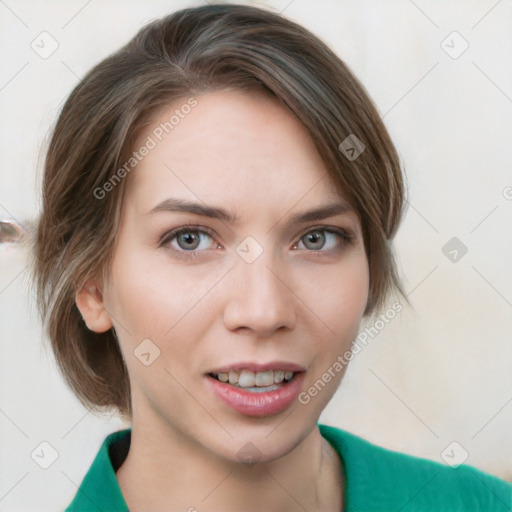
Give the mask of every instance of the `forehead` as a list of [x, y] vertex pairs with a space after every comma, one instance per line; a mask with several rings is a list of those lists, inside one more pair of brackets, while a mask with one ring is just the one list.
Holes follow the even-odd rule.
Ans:
[[341, 199], [307, 130], [294, 116], [274, 98], [266, 94], [227, 90], [221, 90], [190, 98], [182, 98], [155, 113], [146, 127], [139, 135], [133, 149], [137, 151], [145, 145], [151, 148], [140, 161], [130, 177], [127, 195], [140, 209], [146, 211], [169, 195], [216, 205], [230, 204], [238, 213], [253, 207], [261, 211], [271, 204], [281, 210], [302, 202], [310, 204], [322, 201]]

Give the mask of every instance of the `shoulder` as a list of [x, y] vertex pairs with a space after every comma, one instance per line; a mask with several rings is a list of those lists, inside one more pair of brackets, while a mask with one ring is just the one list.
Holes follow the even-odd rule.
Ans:
[[510, 512], [512, 508], [512, 484], [468, 465], [453, 467], [434, 461], [390, 450], [379, 446], [349, 432], [333, 427], [319, 424], [322, 436], [328, 440], [338, 452], [343, 462], [346, 479], [346, 497], [349, 510], [366, 511], [374, 510], [429, 511], [482, 511]]

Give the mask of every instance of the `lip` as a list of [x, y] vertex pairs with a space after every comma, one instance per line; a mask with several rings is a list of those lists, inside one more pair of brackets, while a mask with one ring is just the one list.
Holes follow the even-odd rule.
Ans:
[[263, 363], [262, 364], [251, 362], [240, 362], [217, 368], [207, 373], [228, 373], [231, 371], [237, 371], [243, 369], [249, 370], [255, 372], [262, 372], [272, 370], [280, 370], [296, 372], [302, 372], [307, 371], [305, 367], [293, 363], [281, 361], [273, 361], [275, 362]]
[[[298, 396], [301, 390], [304, 377], [304, 371], [299, 371], [293, 378], [292, 380], [285, 384], [281, 385], [279, 389], [266, 392], [253, 392], [242, 389], [220, 381], [209, 375], [206, 375], [206, 379], [214, 394], [230, 407], [236, 411], [247, 416], [258, 417], [262, 417], [274, 415], [282, 412], [289, 408]], [[254, 367], [270, 369], [272, 368], [285, 369], [284, 367], [267, 365], [251, 365]], [[222, 371], [238, 368], [244, 368], [251, 369], [246, 366], [232, 366], [224, 367]], [[292, 368], [292, 364], [287, 368]], [[289, 369], [288, 371], [298, 371]], [[265, 371], [259, 369], [256, 371]]]

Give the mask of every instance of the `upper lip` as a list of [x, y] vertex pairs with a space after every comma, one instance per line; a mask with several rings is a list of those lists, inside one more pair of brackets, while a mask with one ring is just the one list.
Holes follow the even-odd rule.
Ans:
[[244, 369], [255, 372], [263, 372], [273, 370], [280, 370], [296, 372], [301, 372], [307, 370], [302, 366], [294, 363], [282, 361], [275, 361], [273, 362], [265, 363], [243, 362], [235, 363], [216, 368], [210, 372], [215, 374], [222, 373], [228, 373], [231, 371], [236, 371]]

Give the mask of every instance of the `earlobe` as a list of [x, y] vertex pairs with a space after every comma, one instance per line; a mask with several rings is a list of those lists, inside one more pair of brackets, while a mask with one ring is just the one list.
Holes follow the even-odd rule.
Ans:
[[103, 297], [100, 288], [95, 280], [89, 279], [84, 283], [82, 287], [75, 295], [75, 302], [83, 318], [85, 323], [90, 330], [99, 333], [108, 331], [113, 326], [111, 318], [103, 304]]

